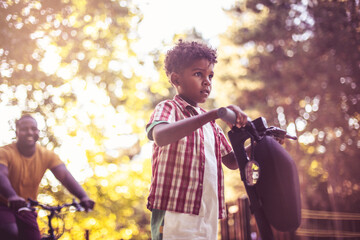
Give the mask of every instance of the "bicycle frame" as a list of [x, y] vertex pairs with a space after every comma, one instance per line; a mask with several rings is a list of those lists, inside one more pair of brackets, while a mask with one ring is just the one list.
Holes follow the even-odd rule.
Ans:
[[[42, 238], [42, 240], [55, 240], [56, 238], [54, 233], [54, 229], [52, 225], [52, 220], [55, 215], [56, 210], [51, 210], [49, 215], [47, 215], [48, 221], [48, 228], [49, 226], [48, 232], [48, 236]], [[61, 236], [60, 234], [59, 239]]]
[[38, 202], [31, 199], [27, 199], [29, 200], [29, 204], [28, 209], [35, 211], [34, 207], [38, 206], [42, 209], [47, 211], [50, 212], [47, 216], [48, 224], [48, 235], [44, 237], [40, 238], [43, 240], [55, 240], [61, 237], [63, 233], [59, 236], [55, 236], [55, 232], [52, 223], [53, 218], [58, 214], [55, 213], [60, 213], [63, 208], [67, 208], [72, 206], [76, 208], [76, 211], [83, 211], [85, 210], [81, 207], [80, 203], [76, 202], [74, 198], [73, 203], [54, 206], [52, 206], [41, 204]]

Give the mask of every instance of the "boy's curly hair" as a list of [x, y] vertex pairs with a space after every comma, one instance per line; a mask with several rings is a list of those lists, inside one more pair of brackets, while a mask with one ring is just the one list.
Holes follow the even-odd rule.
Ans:
[[195, 41], [189, 42], [183, 42], [181, 38], [176, 46], [167, 52], [165, 60], [165, 70], [168, 77], [172, 72], [177, 72], [177, 73], [181, 71], [192, 64], [196, 60], [200, 59], [204, 59], [208, 60], [212, 64], [217, 63], [217, 57], [216, 50], [211, 48], [204, 44]]

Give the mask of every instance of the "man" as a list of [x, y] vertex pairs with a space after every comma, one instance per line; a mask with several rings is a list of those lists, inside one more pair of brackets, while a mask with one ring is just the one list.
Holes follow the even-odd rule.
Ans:
[[34, 240], [40, 239], [40, 234], [36, 219], [37, 217], [36, 212], [23, 211], [20, 213], [16, 210], [26, 205], [26, 200], [29, 198], [36, 200], [40, 182], [46, 170], [50, 169], [56, 178], [75, 196], [80, 200], [82, 206], [87, 210], [93, 209], [95, 203], [88, 196], [84, 190], [70, 173], [57, 155], [36, 143], [39, 137], [39, 131], [36, 120], [30, 115], [23, 115], [20, 119], [16, 121], [16, 131], [17, 141], [13, 143], [0, 148], [0, 238], [9, 240], [14, 239], [21, 239]]

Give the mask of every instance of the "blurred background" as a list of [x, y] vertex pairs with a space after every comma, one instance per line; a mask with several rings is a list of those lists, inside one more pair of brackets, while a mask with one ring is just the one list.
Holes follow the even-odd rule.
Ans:
[[[41, 130], [40, 143], [58, 154], [96, 203], [96, 209], [90, 213], [70, 214], [66, 216], [67, 231], [62, 239], [83, 239], [85, 229], [90, 229], [90, 239], [150, 239], [149, 211], [145, 207], [151, 175], [151, 144], [146, 137], [145, 126], [155, 105], [161, 100], [172, 98], [175, 93], [165, 75], [163, 62], [166, 51], [180, 39], [204, 41], [217, 49], [218, 55], [212, 93], [204, 108], [209, 109], [235, 104], [240, 106], [251, 118], [265, 117], [269, 125], [280, 127], [299, 137], [299, 141], [287, 141], [284, 146], [295, 160], [300, 176], [302, 207], [309, 210], [348, 213], [355, 218], [360, 214], [360, 103], [360, 4], [358, 0], [239, 0], [215, 1], [185, 0], [181, 1], [149, 0], [0, 0], [0, 146], [15, 141], [15, 120], [25, 113], [31, 113], [36, 119]], [[62, 203], [72, 198], [48, 171], [42, 181], [38, 200], [45, 203]], [[225, 169], [226, 200], [230, 202], [242, 197], [245, 193], [238, 171], [230, 171]], [[225, 132], [230, 129], [219, 121]]]

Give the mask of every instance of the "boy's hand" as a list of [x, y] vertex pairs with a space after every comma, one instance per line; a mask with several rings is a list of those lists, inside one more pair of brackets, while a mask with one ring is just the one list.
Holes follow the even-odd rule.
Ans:
[[[247, 114], [240, 109], [241, 108], [235, 105], [230, 105], [226, 108], [228, 108], [235, 112], [235, 113], [237, 117], [235, 126], [239, 128], [243, 127], [247, 124], [248, 120], [248, 118]], [[229, 123], [227, 123], [231, 129], [232, 125]]]
[[285, 143], [285, 138], [278, 137], [274, 137], [274, 139], [282, 145]]

